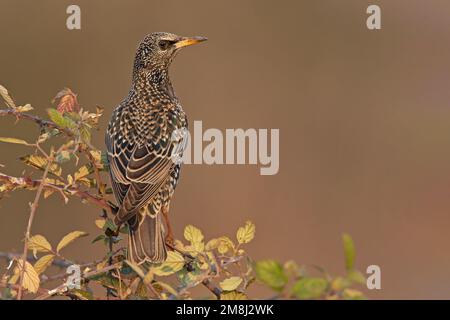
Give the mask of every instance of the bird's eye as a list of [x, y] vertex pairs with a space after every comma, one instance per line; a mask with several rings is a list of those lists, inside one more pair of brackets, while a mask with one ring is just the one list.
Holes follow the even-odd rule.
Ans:
[[170, 46], [172, 43], [171, 41], [167, 40], [160, 40], [158, 44], [161, 50], [167, 50]]

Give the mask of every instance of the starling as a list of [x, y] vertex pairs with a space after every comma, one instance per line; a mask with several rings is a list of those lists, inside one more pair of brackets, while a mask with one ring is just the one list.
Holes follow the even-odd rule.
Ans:
[[[128, 224], [129, 233], [128, 253], [131, 260], [135, 263], [140, 264], [145, 262], [158, 263], [166, 259], [166, 242], [174, 241], [168, 219], [169, 205], [178, 181], [180, 172], [180, 162], [174, 161], [173, 154], [182, 152], [183, 138], [174, 139], [174, 133], [187, 129], [187, 118], [176, 96], [169, 78], [168, 69], [174, 57], [181, 48], [204, 41], [204, 37], [182, 37], [168, 33], [158, 32], [147, 35], [139, 45], [135, 57], [132, 79], [132, 85], [128, 95], [113, 112], [106, 134], [105, 141], [107, 148], [113, 192], [118, 204], [118, 209], [114, 218], [116, 225]], [[161, 219], [165, 219], [165, 225]]]

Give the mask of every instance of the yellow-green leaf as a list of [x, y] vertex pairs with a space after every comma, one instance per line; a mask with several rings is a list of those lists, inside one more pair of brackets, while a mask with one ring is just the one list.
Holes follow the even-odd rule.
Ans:
[[53, 254], [49, 254], [42, 257], [35, 263], [34, 268], [37, 273], [38, 274], [42, 274], [52, 263], [55, 257]]
[[184, 257], [178, 252], [174, 251], [168, 251], [167, 256], [167, 258], [164, 263], [153, 269], [152, 270], [154, 274], [160, 276], [164, 276], [172, 274], [182, 269], [185, 263]]
[[328, 286], [327, 280], [322, 278], [316, 278], [310, 277], [312, 278], [303, 278], [296, 282], [293, 287], [292, 292], [298, 299], [317, 299], [321, 297], [325, 292]]
[[52, 247], [51, 245], [45, 237], [41, 235], [33, 235], [28, 241], [28, 249], [33, 251], [34, 252], [48, 252], [46, 253], [52, 252]]
[[233, 277], [228, 278], [220, 282], [220, 286], [223, 290], [228, 291], [232, 291], [238, 288], [240, 284], [241, 284], [243, 280], [242, 278], [237, 276], [233, 276]]
[[229, 251], [234, 251], [235, 249], [234, 242], [233, 244], [232, 240], [225, 236], [223, 236], [218, 239], [218, 241], [219, 241], [217, 249], [220, 254], [224, 254], [228, 252]]
[[248, 300], [248, 297], [243, 293], [235, 291], [231, 291], [233, 292], [229, 292], [221, 293], [220, 298], [222, 300]]
[[[38, 291], [40, 283], [39, 275], [38, 274], [33, 267], [29, 262], [25, 261], [25, 267], [23, 281], [23, 287], [26, 289], [31, 293], [35, 293]], [[20, 276], [20, 273], [23, 268], [23, 260], [21, 259], [17, 261], [17, 266], [15, 270], [15, 274], [19, 274]]]
[[88, 234], [88, 233], [80, 231], [73, 231], [62, 238], [57, 247], [57, 251], [59, 254], [59, 251], [75, 240], [80, 237], [87, 236]]
[[9, 143], [17, 144], [28, 145], [28, 143], [24, 140], [15, 138], [5, 137], [0, 137], [0, 141], [2, 142]]
[[184, 236], [186, 240], [192, 242], [190, 243], [195, 243], [202, 242], [204, 238], [203, 234], [202, 234], [201, 230], [191, 225], [189, 225], [185, 227], [184, 232]]
[[256, 275], [259, 280], [273, 289], [278, 291], [282, 291], [284, 287], [287, 283], [288, 279], [284, 271], [282, 266], [277, 262], [273, 260], [265, 260], [255, 263], [255, 269]]
[[355, 254], [355, 249], [353, 241], [351, 237], [347, 234], [343, 234], [342, 237], [343, 244], [345, 257], [345, 262], [346, 270], [348, 271], [353, 270], [354, 266]]
[[50, 118], [56, 125], [62, 128], [67, 128], [72, 129], [76, 127], [76, 123], [71, 119], [67, 117], [65, 117], [59, 112], [56, 109], [50, 108], [47, 111]]
[[237, 234], [236, 236], [239, 243], [242, 244], [250, 242], [254, 237], [255, 235], [255, 226], [251, 221], [247, 221], [244, 227], [240, 227], [237, 232]]

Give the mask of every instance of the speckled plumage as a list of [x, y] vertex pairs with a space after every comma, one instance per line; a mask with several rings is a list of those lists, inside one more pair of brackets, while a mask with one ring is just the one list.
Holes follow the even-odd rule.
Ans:
[[132, 86], [128, 95], [113, 112], [105, 138], [108, 154], [113, 191], [119, 207], [115, 220], [116, 224], [128, 223], [130, 229], [129, 252], [130, 258], [136, 263], [148, 262], [157, 263], [166, 259], [165, 232], [161, 216], [163, 211], [168, 212], [169, 204], [179, 179], [180, 164], [173, 161], [173, 153], [178, 151], [182, 142], [173, 138], [173, 131], [187, 129], [187, 118], [175, 94], [169, 78], [168, 69], [173, 58], [181, 47], [205, 40], [204, 38], [184, 38], [168, 33], [154, 33], [147, 36], [140, 44], [137, 50], [133, 70]]

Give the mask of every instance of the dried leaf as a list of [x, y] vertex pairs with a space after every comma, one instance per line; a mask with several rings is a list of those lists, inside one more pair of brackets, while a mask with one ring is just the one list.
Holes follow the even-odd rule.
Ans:
[[19, 106], [15, 109], [19, 112], [26, 112], [30, 111], [34, 109], [30, 104], [27, 104], [23, 106]]
[[237, 234], [236, 236], [239, 243], [242, 244], [250, 242], [254, 237], [255, 235], [255, 226], [251, 221], [247, 221], [244, 227], [240, 227], [237, 232]]
[[83, 178], [87, 177], [90, 173], [89, 168], [88, 170], [87, 166], [82, 166], [75, 172], [74, 177], [75, 181], [78, 181], [82, 179]]
[[57, 251], [59, 254], [59, 251], [75, 240], [80, 237], [83, 237], [88, 235], [88, 233], [80, 231], [73, 231], [62, 238], [57, 247]]
[[226, 291], [232, 291], [238, 288], [240, 284], [241, 284], [243, 280], [242, 278], [237, 276], [233, 276], [224, 280], [219, 284], [222, 289]]
[[[19, 159], [28, 165], [29, 165], [40, 170], [44, 171], [47, 165], [47, 159], [41, 156], [35, 155], [28, 155], [23, 157]], [[54, 163], [50, 165], [49, 171], [53, 174], [61, 177], [62, 171], [61, 167], [58, 164]]]
[[16, 107], [14, 102], [12, 98], [10, 96], [7, 89], [4, 87], [0, 85], [0, 94], [3, 98], [9, 108], [13, 108], [14, 109]]
[[58, 112], [62, 113], [67, 112], [78, 112], [79, 110], [79, 105], [77, 99], [77, 95], [74, 93], [68, 88], [65, 88], [59, 92], [58, 93], [55, 97], [52, 102], [54, 103], [57, 102], [57, 108]]
[[9, 143], [17, 144], [28, 145], [28, 144], [25, 140], [13, 138], [7, 137], [0, 137], [0, 141], [2, 142]]

